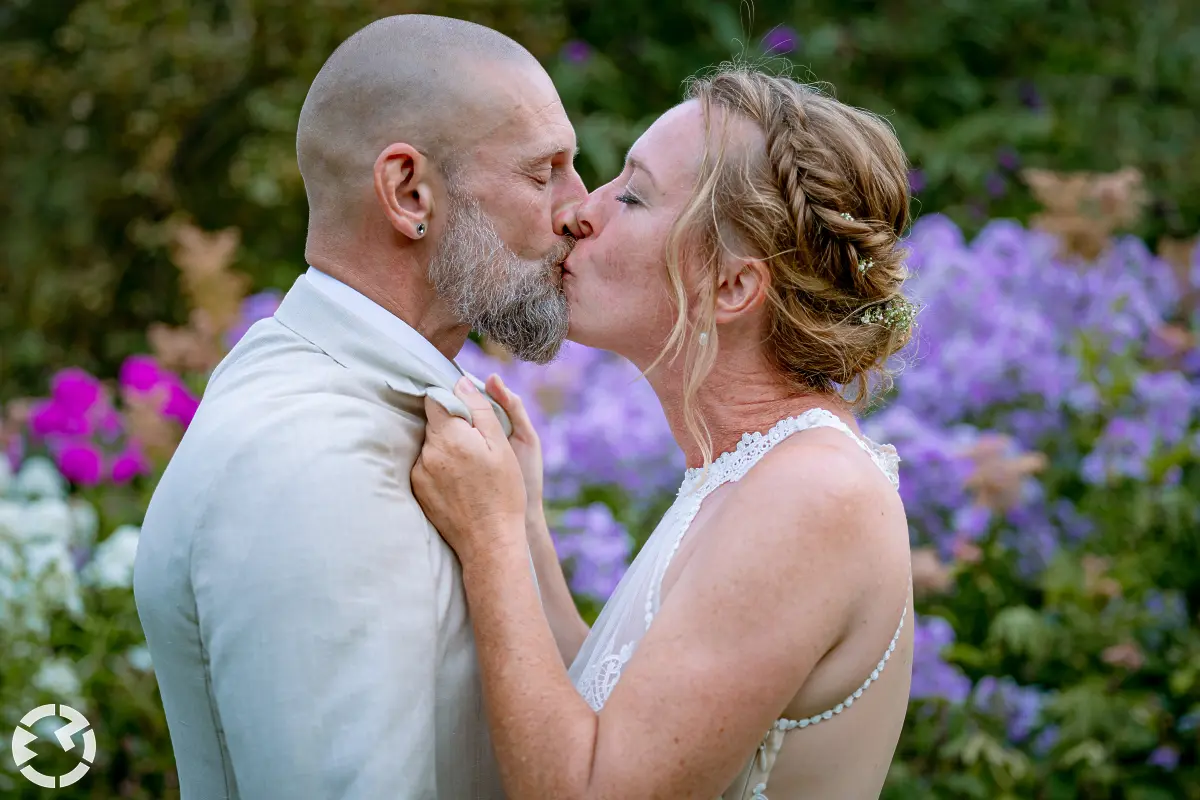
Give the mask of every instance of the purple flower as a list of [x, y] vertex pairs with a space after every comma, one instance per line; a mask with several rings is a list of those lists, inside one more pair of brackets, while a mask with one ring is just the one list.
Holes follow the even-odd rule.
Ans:
[[78, 441], [61, 446], [55, 454], [56, 463], [63, 476], [69, 480], [83, 486], [93, 486], [99, 483], [102, 478], [102, 456], [98, 449], [89, 443]]
[[584, 64], [590, 60], [593, 54], [591, 46], [586, 42], [579, 40], [570, 40], [564, 44], [560, 52], [560, 57], [565, 61], [575, 64]]
[[1033, 753], [1040, 757], [1046, 757], [1057, 743], [1060, 737], [1060, 729], [1056, 725], [1051, 725], [1044, 728], [1035, 738], [1031, 746]]
[[1002, 197], [1007, 192], [1007, 183], [1003, 175], [997, 172], [992, 172], [987, 177], [985, 181], [985, 187], [988, 194], [994, 198]]
[[1167, 771], [1174, 771], [1178, 766], [1180, 755], [1178, 748], [1172, 745], [1161, 745], [1152, 752], [1147, 760], [1148, 765], [1159, 767]]
[[1180, 716], [1176, 724], [1176, 729], [1181, 733], [1188, 734], [1200, 728], [1200, 709], [1194, 709]]
[[997, 163], [1003, 169], [1010, 172], [1017, 170], [1020, 165], [1020, 159], [1015, 150], [1010, 147], [1004, 147], [997, 153]]
[[543, 445], [547, 500], [572, 501], [583, 485], [615, 485], [630, 493], [636, 503], [652, 499], [665, 489], [678, 487], [683, 467], [682, 456], [653, 390], [632, 365], [612, 354], [571, 343], [564, 345], [558, 359], [544, 367], [516, 361], [504, 362], [485, 354], [478, 346], [469, 341], [455, 360], [463, 369], [482, 378], [498, 372], [508, 387], [522, 397]]
[[943, 699], [955, 704], [963, 704], [972, 689], [970, 679], [958, 668], [942, 660], [941, 651], [954, 641], [954, 632], [948, 622], [938, 617], [928, 617], [924, 619], [917, 619], [914, 634], [914, 646], [911, 697], [915, 699]]
[[923, 170], [917, 168], [909, 169], [908, 176], [910, 191], [913, 195], [920, 192], [926, 187], [926, 179]]
[[1120, 478], [1145, 479], [1147, 475], [1147, 461], [1151, 455], [1155, 444], [1155, 433], [1147, 421], [1122, 417], [1116, 417], [1109, 421], [1097, 442], [1095, 449], [1084, 458], [1081, 467], [1081, 472], [1085, 480], [1095, 485], [1103, 485]]
[[1041, 712], [1045, 702], [1045, 694], [1036, 688], [1019, 686], [1011, 677], [984, 676], [976, 685], [974, 693], [974, 702], [977, 708], [996, 715], [1005, 720], [1007, 735], [1010, 740], [1018, 743], [1027, 739], [1040, 720]]
[[276, 290], [268, 290], [244, 298], [240, 305], [238, 317], [226, 333], [224, 339], [227, 348], [232, 349], [256, 322], [272, 317], [277, 310], [282, 300], [282, 294]]
[[1044, 105], [1044, 101], [1035, 84], [1031, 81], [1026, 80], [1021, 82], [1018, 88], [1018, 95], [1022, 104], [1031, 109], [1038, 110], [1042, 109]]
[[761, 42], [764, 50], [768, 53], [789, 53], [795, 51], [799, 44], [800, 38], [797, 32], [791, 27], [781, 25], [774, 28], [763, 37]]
[[563, 516], [564, 534], [555, 537], [556, 548], [561, 559], [571, 561], [571, 587], [574, 592], [603, 601], [611, 595], [627, 568], [632, 551], [632, 540], [622, 525], [614, 519], [608, 505], [601, 503], [593, 503], [586, 507], [569, 509]]
[[954, 531], [959, 537], [972, 542], [977, 541], [987, 533], [992, 517], [991, 511], [987, 507], [973, 503], [954, 510], [953, 525]]
[[1178, 372], [1143, 373], [1136, 379], [1133, 394], [1138, 410], [1154, 427], [1157, 440], [1169, 447], [1179, 443], [1186, 436], [1200, 397], [1200, 392], [1194, 384]]
[[1176, 630], [1186, 627], [1189, 619], [1186, 600], [1180, 592], [1175, 590], [1159, 590], [1155, 589], [1148, 592], [1144, 600], [1144, 606], [1154, 624], [1165, 630]]

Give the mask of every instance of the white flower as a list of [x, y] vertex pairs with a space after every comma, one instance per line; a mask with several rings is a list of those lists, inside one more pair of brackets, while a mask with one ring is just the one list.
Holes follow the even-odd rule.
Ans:
[[30, 497], [50, 497], [61, 498], [67, 495], [67, 482], [49, 459], [39, 456], [27, 458], [22, 465], [12, 486], [12, 492]]
[[132, 587], [133, 573], [140, 528], [132, 525], [124, 525], [116, 530], [98, 546], [93, 559], [84, 570], [84, 578], [89, 584], [99, 588], [121, 588], [126, 589]]
[[129, 664], [135, 669], [143, 672], [147, 672], [151, 671], [152, 667], [151, 655], [146, 645], [137, 645], [129, 649], [126, 653], [126, 658]]
[[82, 687], [81, 681], [75, 670], [73, 662], [64, 658], [55, 658], [43, 663], [39, 670], [32, 679], [33, 686], [55, 697], [58, 701], [72, 705], [81, 702], [80, 694]]
[[79, 581], [70, 552], [62, 542], [44, 541], [30, 544], [25, 551], [27, 571], [30, 579], [36, 583], [41, 601], [52, 609], [64, 609], [77, 617], [84, 613], [79, 588]]
[[80, 498], [71, 498], [69, 505], [72, 515], [74, 543], [84, 547], [90, 547], [94, 542], [99, 529], [99, 518], [95, 507], [90, 503]]
[[34, 500], [26, 504], [18, 520], [16, 534], [20, 538], [27, 540], [47, 539], [67, 544], [74, 540], [75, 522], [70, 507], [63, 499], [47, 497]]
[[0, 537], [10, 538], [15, 540], [19, 534], [25, 507], [17, 502], [0, 498]]

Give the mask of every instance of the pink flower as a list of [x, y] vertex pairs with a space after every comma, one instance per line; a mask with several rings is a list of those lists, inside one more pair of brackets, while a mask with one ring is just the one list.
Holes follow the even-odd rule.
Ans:
[[153, 357], [144, 355], [136, 355], [128, 357], [123, 363], [119, 372], [119, 381], [122, 387], [143, 393], [150, 392], [163, 381], [164, 374]]
[[100, 382], [84, 370], [77, 368], [68, 368], [57, 373], [51, 381], [51, 398], [70, 415], [80, 416], [86, 414], [101, 398], [102, 394]]
[[120, 414], [109, 405], [101, 410], [96, 421], [96, 426], [99, 433], [104, 437], [111, 441], [120, 437], [124, 431], [124, 425]]
[[67, 418], [62, 407], [52, 400], [42, 400], [33, 404], [30, 410], [28, 423], [30, 429], [35, 436], [42, 437], [62, 432], [67, 423]]
[[91, 421], [85, 414], [76, 412], [53, 398], [36, 402], [31, 409], [28, 425], [31, 431], [36, 437], [44, 438], [56, 435], [79, 436], [88, 435], [91, 431]]
[[99, 483], [102, 477], [102, 460], [101, 455], [97, 448], [86, 442], [73, 442], [65, 445], [56, 453], [56, 459], [60, 472], [69, 480], [84, 486], [93, 486]]
[[186, 428], [191, 422], [197, 410], [199, 402], [179, 379], [172, 376], [167, 391], [167, 397], [161, 411], [164, 416], [177, 420]]
[[126, 450], [116, 456], [113, 460], [110, 467], [111, 480], [117, 484], [123, 484], [129, 482], [136, 476], [150, 474], [150, 463], [135, 445], [131, 444]]

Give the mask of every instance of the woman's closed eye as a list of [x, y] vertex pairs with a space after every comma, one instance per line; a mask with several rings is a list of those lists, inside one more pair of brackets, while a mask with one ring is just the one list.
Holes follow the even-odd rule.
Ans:
[[615, 198], [616, 201], [628, 205], [641, 205], [642, 203], [641, 199], [634, 194], [630, 189], [626, 188], [619, 194]]

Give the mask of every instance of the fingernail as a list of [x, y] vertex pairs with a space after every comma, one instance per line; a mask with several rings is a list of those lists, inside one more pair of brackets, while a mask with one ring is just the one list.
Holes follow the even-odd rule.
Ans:
[[464, 376], [458, 380], [458, 388], [467, 393], [477, 393], [477, 389], [473, 382], [468, 377]]

